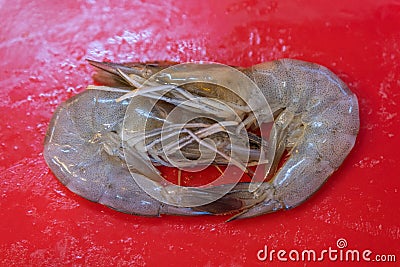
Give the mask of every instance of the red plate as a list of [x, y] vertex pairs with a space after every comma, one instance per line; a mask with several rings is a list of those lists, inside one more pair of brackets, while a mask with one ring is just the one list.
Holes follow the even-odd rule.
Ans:
[[[334, 262], [324, 253], [324, 267], [343, 261], [348, 250], [359, 250], [361, 259], [363, 251], [371, 250], [370, 260], [387, 259], [394, 254], [400, 262], [399, 153], [400, 81], [400, 2], [396, 0], [367, 0], [347, 1], [345, 6], [331, 1], [177, 1], [114, 1], [112, 5], [107, 1], [21, 1], [4, 1], [0, 10], [1, 23], [0, 46], [0, 122], [0, 262], [2, 266], [31, 266], [80, 265], [95, 266], [172, 265], [217, 266], [272, 265], [281, 263], [276, 253], [262, 263], [257, 257], [257, 252], [262, 259], [265, 246], [269, 250], [286, 250], [286, 265], [312, 265], [306, 260], [301, 262], [301, 252], [305, 249], [317, 251], [319, 257], [322, 250], [337, 250], [338, 259]], [[90, 83], [92, 70], [84, 59], [123, 61], [169, 60], [181, 62], [203, 60], [246, 66], [283, 57], [295, 58], [314, 62], [327, 66], [340, 76], [358, 96], [360, 105], [361, 129], [354, 149], [341, 167], [315, 195], [300, 207], [247, 220], [224, 223], [228, 216], [145, 218], [123, 214], [79, 197], [60, 184], [46, 165], [42, 156], [44, 134], [54, 110], [63, 101], [83, 90]], [[289, 258], [291, 249], [300, 252], [300, 261], [294, 262]], [[337, 242], [341, 238], [348, 242], [346, 247], [339, 249]], [[394, 262], [378, 266], [395, 266]]]

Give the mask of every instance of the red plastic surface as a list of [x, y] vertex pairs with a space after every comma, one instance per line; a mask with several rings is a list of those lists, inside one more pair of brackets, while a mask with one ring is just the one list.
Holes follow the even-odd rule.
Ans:
[[[113, 1], [1, 1], [0, 8], [0, 181], [0, 266], [50, 266], [73, 265], [98, 266], [133, 266], [137, 265], [166, 266], [178, 263], [195, 266], [222, 266], [277, 265], [281, 262], [276, 258], [262, 262], [257, 259], [257, 252], [267, 244], [269, 250], [338, 249], [336, 242], [340, 237], [347, 240], [347, 249], [372, 250], [371, 258], [378, 254], [394, 254], [400, 262], [399, 134], [400, 98], [400, 2], [395, 0], [356, 0], [339, 4], [332, 1], [254, 1]], [[225, 223], [227, 216], [145, 218], [123, 214], [86, 200], [72, 193], [57, 180], [45, 164], [42, 154], [44, 134], [53, 112], [60, 103], [84, 89], [91, 81], [92, 70], [84, 59], [120, 61], [170, 60], [179, 62], [205, 60], [244, 66], [284, 57], [295, 58], [314, 62], [327, 66], [340, 76], [358, 96], [360, 105], [361, 129], [354, 149], [341, 167], [315, 195], [300, 207], [247, 220]], [[281, 265], [312, 265], [307, 261], [293, 262], [289, 261]], [[344, 262], [325, 259], [324, 266]], [[394, 266], [396, 263], [380, 263], [379, 266]]]

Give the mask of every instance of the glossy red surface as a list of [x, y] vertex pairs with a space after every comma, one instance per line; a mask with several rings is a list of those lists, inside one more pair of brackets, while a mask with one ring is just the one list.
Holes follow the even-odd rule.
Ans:
[[[279, 260], [260, 262], [256, 253], [267, 244], [269, 250], [337, 249], [336, 241], [340, 238], [347, 239], [347, 249], [372, 250], [372, 258], [378, 254], [394, 254], [400, 262], [399, 134], [400, 100], [400, 2], [395, 0], [357, 0], [339, 4], [332, 1], [301, 0], [297, 1], [176, 1], [58, 1], [0, 1], [0, 3], [0, 158], [0, 266], [55, 266], [68, 265], [107, 266], [111, 264], [122, 266], [166, 266], [178, 263], [195, 266], [220, 266], [279, 265]], [[341, 167], [314, 196], [298, 208], [247, 220], [223, 223], [229, 217], [176, 217], [146, 218], [122, 214], [86, 200], [68, 191], [54, 176], [45, 164], [42, 154], [44, 134], [53, 112], [60, 103], [84, 89], [91, 81], [92, 70], [84, 59], [126, 61], [170, 60], [179, 62], [205, 60], [244, 66], [284, 57], [295, 58], [314, 62], [327, 66], [340, 76], [358, 96], [360, 105], [361, 129], [354, 149]], [[324, 260], [324, 267], [344, 262]], [[282, 265], [312, 265], [301, 262], [287, 262]], [[394, 266], [394, 263], [380, 263], [379, 266]]]

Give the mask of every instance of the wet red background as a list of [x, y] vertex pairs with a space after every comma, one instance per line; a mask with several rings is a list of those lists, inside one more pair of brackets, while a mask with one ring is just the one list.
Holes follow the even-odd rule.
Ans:
[[[347, 1], [292, 1], [125, 1], [25, 1], [0, 1], [0, 4], [0, 166], [0, 265], [5, 266], [15, 265], [48, 266], [75, 265], [98, 266], [133, 266], [137, 265], [162, 266], [180, 264], [198, 266], [224, 266], [275, 265], [278, 260], [262, 262], [257, 261], [257, 251], [267, 245], [269, 250], [337, 249], [336, 242], [340, 237], [347, 240], [347, 249], [372, 250], [371, 258], [378, 254], [394, 254], [400, 262], [399, 133], [400, 97], [400, 1], [390, 0], [381, 1], [369, 0]], [[84, 59], [124, 61], [170, 60], [180, 62], [205, 60], [244, 66], [285, 57], [313, 61], [328, 67], [340, 76], [358, 96], [360, 105], [361, 129], [354, 149], [341, 167], [309, 201], [295, 209], [247, 220], [223, 223], [229, 217], [176, 217], [146, 218], [122, 214], [77, 196], [60, 184], [45, 164], [42, 154], [44, 134], [53, 112], [59, 104], [82, 90], [90, 83], [92, 70]], [[299, 262], [293, 264], [302, 266], [311, 263]], [[325, 259], [325, 267], [333, 263]], [[388, 262], [378, 266], [394, 266]]]

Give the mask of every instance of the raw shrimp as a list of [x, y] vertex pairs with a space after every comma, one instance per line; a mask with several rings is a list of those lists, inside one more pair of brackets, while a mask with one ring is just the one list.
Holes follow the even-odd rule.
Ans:
[[[120, 129], [127, 103], [125, 100], [117, 102], [116, 98], [122, 99], [122, 93], [95, 91], [88, 90], [63, 104], [56, 113], [50, 125], [45, 144], [45, 159], [56, 175], [68, 188], [82, 196], [124, 212], [145, 215], [174, 214], [184, 215], [219, 214], [242, 211], [233, 218], [251, 217], [278, 210], [295, 207], [312, 195], [341, 164], [354, 145], [359, 126], [358, 103], [356, 97], [338, 77], [324, 67], [311, 63], [288, 59], [284, 59], [247, 68], [238, 68], [256, 83], [267, 100], [275, 117], [274, 124], [270, 136], [269, 149], [275, 152], [269, 176], [273, 178], [267, 182], [250, 184], [242, 183], [237, 185], [221, 198], [208, 204], [195, 207], [181, 207], [165, 204], [148, 196], [131, 178], [121, 148]], [[104, 70], [97, 75], [97, 80], [107, 85], [120, 87], [130, 81], [139, 83], [170, 64], [135, 64], [128, 66], [109, 63], [91, 63]], [[224, 94], [225, 99], [236, 111], [240, 111], [244, 126], [259, 125], [253, 121], [259, 116], [263, 116], [264, 109], [260, 107], [248, 110], [235, 97]], [[158, 181], [153, 176], [158, 172], [150, 166], [133, 149], [136, 175], [146, 181]], [[221, 185], [209, 190], [186, 190], [175, 192], [177, 198], [203, 197], [207, 199], [215, 191], [220, 192]], [[277, 166], [285, 150], [289, 152], [289, 157], [282, 167], [276, 171]], [[253, 92], [242, 88], [248, 99], [252, 99]], [[216, 109], [216, 103], [211, 101], [203, 103]], [[214, 97], [219, 94], [214, 89], [210, 95]], [[236, 133], [240, 133], [243, 126], [237, 126]], [[171, 99], [177, 98], [182, 102], [178, 95], [172, 95]], [[150, 184], [155, 188], [162, 189], [156, 184]], [[185, 88], [189, 93], [191, 88]]]
[[[209, 190], [204, 190], [200, 188], [183, 188], [170, 185], [166, 187], [161, 184], [160, 174], [145, 154], [149, 151], [149, 146], [157, 140], [153, 138], [151, 130], [158, 130], [158, 120], [165, 120], [162, 112], [168, 112], [168, 103], [158, 103], [153, 109], [153, 104], [148, 98], [140, 96], [129, 101], [125, 100], [116, 101], [124, 95], [125, 90], [116, 90], [112, 92], [97, 90], [86, 90], [62, 104], [56, 111], [50, 123], [45, 142], [44, 156], [47, 163], [60, 181], [72, 191], [83, 197], [123, 212], [142, 215], [157, 216], [161, 214], [196, 215], [209, 213], [185, 207], [168, 205], [165, 201], [187, 206], [196, 204], [196, 198], [202, 203], [208, 203], [220, 197], [219, 189], [227, 191], [234, 185], [228, 185]], [[213, 137], [213, 133], [218, 133], [226, 127], [220, 129], [202, 120], [201, 123], [192, 123], [185, 127], [196, 127], [205, 130], [212, 128], [210, 133], [203, 131], [195, 134], [209, 136], [219, 140], [219, 136]], [[150, 142], [145, 143], [141, 148], [139, 140], [132, 140], [132, 136], [140, 139], [149, 135], [143, 135], [143, 130], [150, 130]], [[126, 140], [134, 143], [130, 149], [123, 151], [124, 141], [122, 135], [124, 131], [129, 134]], [[126, 117], [131, 118], [129, 128], [133, 130], [133, 134], [125, 129], [123, 122]], [[143, 183], [146, 188], [151, 188], [157, 199], [150, 197], [143, 189]], [[154, 163], [165, 163], [161, 160], [157, 160], [157, 154], [152, 154]], [[251, 139], [255, 147], [260, 141], [254, 135]], [[125, 116], [129, 105], [135, 109]], [[223, 150], [225, 138], [223, 136], [222, 147], [215, 150]], [[134, 180], [141, 180], [141, 188]], [[194, 149], [189, 147], [189, 153]]]
[[[188, 210], [190, 215], [194, 213], [191, 209], [177, 209], [161, 203], [144, 192], [133, 180], [120, 151], [120, 137], [118, 136], [128, 101], [118, 102], [114, 101], [123, 94], [119, 93], [92, 90], [87, 90], [70, 99], [58, 107], [50, 123], [45, 142], [44, 156], [47, 163], [60, 181], [75, 193], [92, 201], [101, 203], [122, 212], [153, 216], [163, 213], [185, 214]], [[148, 168], [147, 165], [139, 162], [138, 167], [142, 168], [142, 174], [154, 175], [153, 170]]]
[[[256, 82], [276, 115], [274, 133], [277, 140], [275, 159], [279, 159], [286, 149], [289, 153], [289, 157], [280, 169], [275, 173], [270, 181], [262, 184], [247, 197], [260, 199], [259, 203], [248, 209], [244, 208], [242, 212], [230, 219], [253, 217], [283, 209], [289, 209], [297, 206], [306, 200], [321, 187], [332, 173], [338, 169], [353, 147], [359, 130], [359, 110], [357, 97], [338, 77], [325, 67], [312, 63], [297, 60], [283, 59], [253, 66], [243, 71]], [[224, 206], [233, 199], [238, 200], [243, 199], [242, 194], [248, 193], [241, 184], [240, 186], [218, 201], [204, 207], [204, 210], [214, 210], [219, 211], [218, 202]]]

